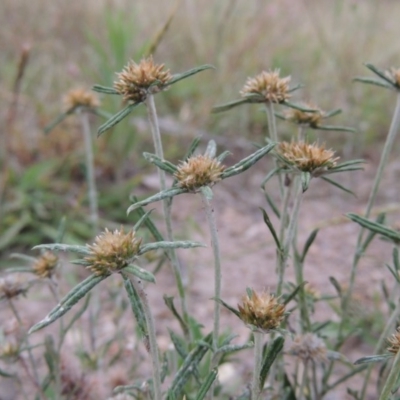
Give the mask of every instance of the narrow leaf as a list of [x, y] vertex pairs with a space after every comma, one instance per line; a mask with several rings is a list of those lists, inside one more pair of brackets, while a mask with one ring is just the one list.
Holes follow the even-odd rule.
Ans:
[[332, 110], [328, 112], [326, 112], [323, 116], [324, 119], [332, 117], [337, 115], [341, 113], [343, 111], [340, 109], [335, 109], [333, 110]]
[[168, 329], [172, 342], [177, 352], [182, 359], [186, 358], [188, 354], [187, 350], [186, 341], [170, 329]]
[[333, 180], [325, 176], [321, 176], [321, 180], [322, 179], [336, 187], [344, 191], [345, 192], [350, 194], [354, 196], [355, 197], [357, 197], [355, 193]]
[[319, 112], [319, 110], [315, 109], [313, 109], [307, 108], [298, 104], [292, 103], [288, 101], [283, 101], [285, 102], [281, 103], [291, 108], [304, 112], [308, 112], [312, 113]]
[[372, 363], [385, 361], [390, 358], [393, 358], [393, 354], [381, 354], [383, 355], [379, 355], [363, 357], [354, 362], [354, 365], [356, 365], [368, 363]]
[[149, 216], [153, 210], [153, 209], [143, 213], [140, 218], [136, 223], [133, 228], [134, 231], [138, 231], [140, 228], [146, 221]]
[[301, 289], [305, 286], [304, 285], [308, 283], [307, 281], [304, 281], [299, 285], [284, 299], [283, 304], [284, 305], [286, 306], [291, 300], [295, 298], [295, 297], [299, 291]]
[[201, 137], [196, 137], [192, 142], [188, 150], [183, 159], [185, 161], [191, 157], [193, 155], [199, 144], [201, 139]]
[[265, 223], [269, 229], [273, 237], [277, 247], [278, 251], [282, 251], [281, 245], [278, 237], [272, 223], [269, 218], [269, 217], [267, 213], [263, 208], [259, 207], [263, 214], [263, 219]]
[[144, 152], [143, 155], [146, 160], [154, 164], [161, 169], [172, 175], [177, 171], [177, 167], [169, 161], [163, 160], [154, 154]]
[[278, 336], [269, 344], [265, 355], [263, 361], [259, 381], [261, 390], [264, 386], [265, 380], [272, 365], [279, 353], [282, 351], [285, 339], [281, 336]]
[[98, 128], [97, 136], [99, 136], [104, 132], [111, 128], [117, 124], [122, 120], [136, 107], [142, 103], [138, 103], [130, 104], [113, 116], [111, 118]]
[[393, 81], [384, 73], [386, 72], [379, 69], [373, 65], [369, 63], [365, 63], [364, 65], [373, 72], [391, 85], [393, 86]]
[[373, 78], [361, 77], [357, 77], [353, 79], [353, 81], [358, 82], [360, 82], [374, 85], [392, 90], [394, 89], [392, 84], [390, 85], [380, 80]]
[[4, 370], [0, 368], [0, 376], [4, 378], [11, 378], [15, 376], [15, 374], [10, 374], [12, 373], [7, 372]]
[[310, 182], [311, 178], [311, 174], [308, 172], [301, 172], [301, 181], [303, 193], [308, 189]]
[[174, 298], [166, 295], [164, 295], [163, 298], [166, 305], [178, 321], [184, 334], [184, 335], [188, 335], [189, 331], [189, 329], [186, 323], [176, 309], [174, 303]]
[[178, 74], [174, 74], [169, 82], [167, 82], [167, 86], [171, 85], [198, 73], [208, 69], [215, 69], [215, 67], [211, 65], [201, 65], [203, 66], [196, 67], [189, 70], [185, 72]]
[[216, 154], [217, 148], [216, 142], [214, 140], [210, 140], [208, 143], [206, 150], [204, 154], [206, 156], [210, 158], [215, 158]]
[[[367, 236], [364, 242], [361, 246], [361, 251], [362, 253], [366, 251], [369, 245], [372, 241], [376, 234], [375, 232], [371, 231], [369, 231]], [[381, 224], [383, 224], [385, 219], [385, 213], [380, 213], [377, 217], [376, 221], [374, 222]]]
[[176, 241], [172, 242], [165, 241], [161, 242], [157, 242], [146, 244], [142, 246], [141, 247], [137, 255], [141, 255], [149, 251], [160, 249], [185, 248], [185, 249], [190, 248], [202, 247], [206, 247], [205, 245], [199, 242], [189, 241]]
[[216, 159], [217, 159], [217, 161], [221, 162], [228, 156], [232, 154], [230, 151], [225, 151], [219, 155]]
[[265, 198], [267, 202], [278, 219], [280, 219], [280, 211], [274, 201], [268, 193], [263, 189]]
[[78, 106], [74, 106], [72, 107], [63, 113], [62, 113], [59, 115], [51, 122], [44, 128], [44, 132], [46, 135], [50, 133], [56, 126], [62, 122], [65, 118], [73, 113], [77, 107]]
[[92, 253], [91, 252], [86, 246], [74, 245], [70, 245], [58, 243], [55, 243], [51, 244], [44, 244], [38, 245], [32, 248], [32, 250], [40, 249], [44, 249], [54, 251], [62, 251], [75, 253], [84, 255], [88, 255]]
[[327, 125], [319, 125], [318, 124], [317, 129], [327, 131], [336, 131], [349, 132], [353, 132], [353, 133], [357, 131], [355, 128], [347, 127], [343, 126]]
[[215, 301], [216, 301], [233, 313], [238, 317], [240, 318], [240, 312], [236, 309], [232, 307], [226, 303], [221, 299], [215, 298], [211, 298]]
[[319, 229], [316, 229], [312, 231], [312, 232], [307, 239], [307, 240], [304, 246], [303, 252], [300, 258], [301, 263], [303, 263], [305, 259], [309, 249], [313, 243], [318, 233]]
[[334, 277], [330, 276], [329, 279], [332, 285], [333, 285], [337, 292], [340, 298], [342, 295], [342, 289], [338, 281]]
[[202, 186], [200, 189], [200, 190], [203, 195], [207, 200], [209, 203], [213, 198], [213, 193], [212, 189], [208, 186]]
[[134, 275], [139, 278], [148, 282], [155, 283], [155, 279], [154, 275], [150, 272], [136, 265], [132, 264], [131, 264], [122, 270], [125, 272], [130, 273]]
[[222, 112], [227, 111], [233, 108], [243, 104], [250, 103], [249, 99], [245, 98], [240, 99], [236, 100], [217, 106], [213, 107], [211, 112], [214, 113], [218, 113]]
[[106, 94], [116, 95], [120, 95], [120, 93], [115, 89], [111, 87], [107, 87], [95, 84], [92, 88], [93, 91]]
[[219, 349], [215, 352], [217, 353], [228, 354], [246, 349], [255, 347], [253, 342], [247, 342], [249, 343], [238, 345], [228, 345], [217, 348]]
[[196, 396], [195, 400], [203, 400], [207, 394], [211, 386], [215, 380], [218, 374], [218, 369], [214, 367], [213, 371], [212, 369], [206, 378], [206, 379], [202, 385], [199, 389]]

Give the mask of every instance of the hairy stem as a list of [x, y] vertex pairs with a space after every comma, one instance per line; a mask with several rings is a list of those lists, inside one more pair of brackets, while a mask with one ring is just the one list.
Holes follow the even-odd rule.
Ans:
[[262, 366], [263, 344], [263, 333], [259, 332], [254, 332], [254, 366], [253, 370], [252, 389], [251, 400], [259, 400], [261, 392], [260, 385], [260, 375]]
[[396, 355], [394, 359], [392, 367], [381, 394], [379, 398], [379, 400], [387, 400], [391, 399], [391, 391], [393, 387], [396, 383], [400, 374], [400, 350]]

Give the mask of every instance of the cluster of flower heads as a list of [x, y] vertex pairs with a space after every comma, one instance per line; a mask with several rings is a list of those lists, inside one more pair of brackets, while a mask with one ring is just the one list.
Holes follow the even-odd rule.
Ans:
[[66, 110], [70, 110], [79, 107], [85, 107], [93, 109], [99, 107], [100, 103], [97, 97], [93, 92], [86, 90], [82, 88], [78, 88], [69, 90], [64, 97], [64, 105]]
[[204, 186], [212, 186], [221, 180], [221, 175], [225, 169], [225, 166], [220, 163], [217, 159], [204, 155], [191, 156], [187, 161], [182, 162], [174, 175], [178, 182], [178, 186], [193, 192]]
[[291, 142], [283, 142], [279, 143], [276, 153], [283, 162], [289, 166], [303, 172], [309, 172], [314, 176], [318, 176], [330, 169], [336, 166], [336, 163], [339, 157], [334, 157], [334, 151], [325, 149], [324, 145], [310, 144], [303, 141], [297, 142], [293, 141]]
[[121, 226], [120, 230], [109, 231], [106, 227], [105, 231], [97, 236], [93, 245], [88, 245], [91, 254], [84, 258], [87, 264], [87, 268], [96, 275], [103, 276], [119, 271], [128, 266], [132, 259], [136, 257], [140, 249], [141, 239], [136, 238], [136, 232], [132, 230], [126, 233]]
[[244, 323], [260, 330], [266, 332], [279, 328], [280, 325], [285, 317], [285, 305], [279, 302], [279, 300], [273, 295], [266, 292], [259, 294], [252, 290], [251, 295], [248, 294], [243, 297], [242, 304], [238, 306], [240, 317]]
[[148, 94], [155, 94], [165, 89], [172, 77], [169, 70], [165, 70], [164, 64], [154, 64], [153, 58], [150, 56], [149, 58], [141, 60], [139, 64], [131, 61], [124, 67], [123, 71], [117, 74], [117, 80], [114, 84], [114, 88], [122, 95], [125, 101], [130, 101], [135, 103], [142, 102], [147, 98]]
[[244, 97], [253, 94], [264, 96], [265, 101], [275, 103], [282, 103], [290, 98], [289, 89], [289, 85], [291, 78], [290, 76], [283, 78], [280, 77], [280, 70], [275, 70], [273, 71], [264, 71], [253, 78], [249, 77], [240, 93]]

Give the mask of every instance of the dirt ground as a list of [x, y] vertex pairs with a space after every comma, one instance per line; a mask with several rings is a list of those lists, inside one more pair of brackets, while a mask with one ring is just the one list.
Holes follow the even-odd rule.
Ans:
[[[269, 213], [273, 222], [277, 224], [258, 186], [269, 167], [266, 161], [261, 161], [252, 169], [243, 174], [220, 183], [214, 190], [214, 208], [218, 226], [222, 257], [222, 299], [233, 306], [239, 302], [248, 286], [257, 290], [269, 289], [274, 290], [276, 283], [274, 242], [262, 218], [259, 207], [264, 207]], [[313, 229], [320, 226], [320, 232], [309, 252], [305, 265], [304, 278], [322, 295], [334, 295], [335, 291], [329, 280], [330, 275], [344, 285], [348, 280], [359, 227], [344, 216], [348, 212], [361, 213], [366, 203], [376, 167], [376, 160], [371, 160], [364, 170], [340, 175], [335, 178], [356, 193], [357, 197], [349, 195], [318, 179], [313, 180], [305, 196], [300, 213], [299, 228], [299, 239], [300, 247]], [[179, 255], [188, 287], [189, 311], [205, 326], [205, 330], [211, 329], [213, 310], [213, 286], [212, 282], [213, 270], [212, 250], [209, 245], [207, 249], [180, 250]], [[355, 290], [367, 312], [377, 306], [374, 302], [377, 293], [381, 296], [381, 281], [385, 280], [391, 289], [392, 277], [383, 264], [391, 260], [391, 245], [376, 238], [359, 264]], [[199, 195], [181, 195], [174, 200], [173, 209], [174, 225], [179, 239], [198, 240], [210, 245], [203, 207]], [[165, 351], [170, 345], [167, 328], [177, 327], [163, 301], [162, 295], [176, 296], [174, 281], [170, 270], [164, 267], [157, 276], [157, 284], [148, 286], [148, 293], [154, 314], [160, 348]], [[400, 215], [399, 191], [400, 161], [392, 160], [382, 183], [374, 212], [387, 210], [387, 224], [396, 226]], [[244, 363], [228, 363], [220, 373], [220, 379], [225, 380], [234, 386], [234, 382], [247, 382], [253, 353], [244, 351]], [[44, 293], [38, 293], [33, 301], [21, 300], [22, 313], [28, 325], [42, 318], [50, 309]], [[108, 383], [95, 372], [89, 376], [102, 397], [104, 393], [109, 393], [109, 385], [125, 384], [126, 374], [119, 366], [107, 371]], [[234, 343], [243, 343], [249, 337], [249, 330], [234, 315], [222, 310], [221, 331], [230, 331], [239, 335]], [[105, 340], [120, 326], [115, 321], [115, 309], [110, 308], [110, 314], [103, 313], [99, 320], [98, 341]], [[343, 351], [351, 362], [363, 356], [371, 355], [372, 346], [355, 339], [344, 346]], [[325, 303], [318, 303], [312, 321], [338, 320], [337, 314]], [[3, 379], [0, 383], [0, 400], [18, 399], [18, 388]], [[145, 362], [146, 356], [138, 345], [127, 339], [124, 344], [127, 357], [137, 357], [137, 363]], [[74, 331], [67, 336], [64, 353], [70, 358], [77, 340]], [[324, 400], [347, 399], [344, 387], [325, 396]], [[4, 322], [10, 318], [9, 311], [2, 305], [0, 315]], [[266, 187], [272, 197], [277, 198], [277, 189], [273, 183]], [[294, 281], [293, 269], [288, 267], [287, 276], [289, 280]], [[359, 389], [360, 379], [348, 384], [354, 389]], [[40, 334], [35, 334], [33, 341], [40, 341]], [[369, 400], [375, 399], [376, 395], [372, 394]]]

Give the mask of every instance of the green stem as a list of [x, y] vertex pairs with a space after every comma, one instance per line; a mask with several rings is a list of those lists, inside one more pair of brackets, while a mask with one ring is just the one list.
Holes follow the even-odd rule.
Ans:
[[134, 279], [130, 279], [137, 292], [141, 300], [146, 321], [148, 332], [149, 340], [150, 354], [152, 361], [152, 369], [154, 392], [154, 400], [162, 400], [161, 381], [161, 368], [159, 360], [159, 352], [156, 337], [154, 320], [152, 315], [146, 293], [143, 287], [140, 283], [141, 282]]
[[[390, 318], [380, 336], [374, 350], [373, 354], [379, 354], [384, 343], [389, 334], [397, 320], [400, 314], [400, 299], [397, 304], [390, 317]], [[364, 381], [360, 398], [360, 400], [363, 400], [365, 396], [369, 381], [369, 378], [372, 371], [373, 365], [371, 362], [368, 366], [367, 372]]]
[[307, 381], [307, 371], [308, 363], [306, 362], [304, 362], [304, 368], [301, 383], [299, 390], [299, 393], [298, 400], [303, 400], [304, 396], [304, 393]]
[[[159, 127], [156, 109], [153, 95], [149, 95], [146, 101], [146, 104], [148, 112], [148, 118], [151, 129], [154, 146], [156, 154], [160, 159], [164, 160], [163, 147]], [[179, 263], [175, 249], [170, 249], [169, 254], [170, 254], [171, 262], [179, 294], [184, 321], [188, 323], [189, 319], [185, 295], [185, 290]], [[167, 240], [172, 242], [174, 240], [173, 235], [171, 217], [171, 200], [166, 198], [163, 202], [163, 210], [166, 226], [167, 236]], [[158, 168], [158, 172], [160, 185], [160, 190], [163, 191], [166, 189], [166, 185], [165, 172]]]
[[93, 228], [95, 235], [98, 231], [99, 218], [98, 211], [98, 196], [96, 187], [94, 163], [93, 146], [89, 121], [89, 117], [87, 112], [78, 111], [81, 123], [82, 131], [84, 138], [85, 151], [86, 161], [86, 176], [88, 188], [88, 193], [90, 209], [90, 218]]
[[253, 372], [252, 389], [251, 400], [259, 400], [261, 392], [260, 383], [260, 375], [262, 366], [263, 346], [263, 333], [259, 332], [254, 332], [254, 365]]
[[[206, 195], [202, 193], [203, 202], [205, 206], [205, 210], [211, 236], [211, 242], [213, 251], [214, 259], [214, 299], [220, 299], [221, 295], [221, 264], [220, 253], [217, 229], [216, 223], [214, 215], [214, 210], [211, 205]], [[214, 303], [214, 317], [213, 340], [212, 345], [214, 352], [217, 350], [218, 346], [219, 329], [220, 319], [220, 304], [217, 300]]]
[[399, 377], [400, 373], [400, 350], [395, 356], [391, 370], [385, 384], [381, 394], [379, 398], [379, 400], [389, 400], [391, 397], [391, 390], [396, 383]]
[[[366, 208], [364, 216], [365, 218], [369, 217], [376, 198], [383, 173], [388, 161], [390, 152], [393, 147], [393, 144], [399, 129], [400, 121], [400, 92], [397, 96], [396, 106], [387, 138], [382, 152], [380, 161]], [[361, 227], [357, 239], [356, 251], [353, 260], [350, 277], [349, 287], [343, 299], [342, 306], [342, 314], [343, 312], [341, 323], [338, 332], [338, 343], [342, 342], [343, 329], [347, 319], [348, 305], [354, 286], [358, 263], [362, 255], [363, 250], [362, 245], [363, 236], [365, 228]]]

